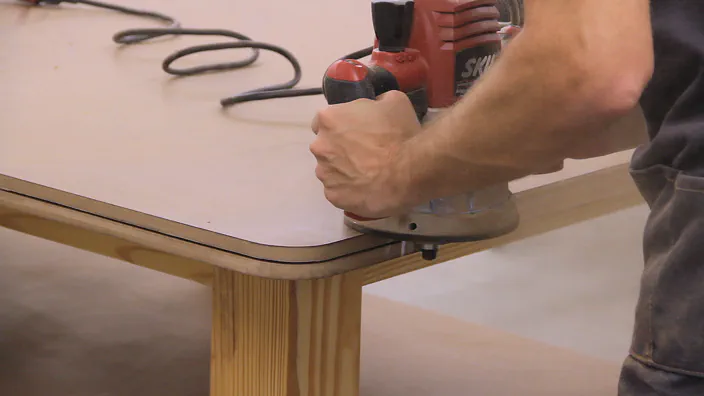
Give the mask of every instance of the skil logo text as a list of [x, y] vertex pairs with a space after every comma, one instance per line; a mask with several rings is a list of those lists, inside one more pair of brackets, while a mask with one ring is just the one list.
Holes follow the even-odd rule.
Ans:
[[496, 58], [497, 54], [493, 54], [480, 57], [475, 57], [468, 60], [465, 65], [465, 71], [461, 73], [462, 78], [471, 78], [480, 77], [492, 65]]

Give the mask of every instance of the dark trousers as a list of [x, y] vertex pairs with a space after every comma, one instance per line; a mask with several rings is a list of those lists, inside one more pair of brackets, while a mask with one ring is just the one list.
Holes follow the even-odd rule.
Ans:
[[678, 374], [666, 369], [652, 367], [637, 360], [633, 357], [628, 357], [624, 364], [622, 369], [618, 391], [619, 396], [691, 396], [699, 396], [704, 395], [704, 379], [694, 375]]
[[642, 279], [640, 296], [636, 311], [636, 318], [630, 357], [624, 362], [619, 387], [619, 396], [704, 396], [704, 177], [692, 176], [664, 166], [656, 166], [631, 172], [651, 211], [644, 233], [644, 250], [645, 266]]

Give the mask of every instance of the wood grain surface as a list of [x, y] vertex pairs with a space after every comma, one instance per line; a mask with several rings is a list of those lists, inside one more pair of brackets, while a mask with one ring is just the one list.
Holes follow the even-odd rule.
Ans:
[[[9, 230], [0, 228], [0, 326], [3, 330], [0, 345], [3, 368], [0, 372], [0, 395], [7, 396], [208, 396], [211, 341], [211, 289], [194, 283]], [[470, 389], [478, 396], [613, 396], [619, 370], [618, 362], [607, 362], [499, 331], [494, 328], [481, 326], [366, 294], [363, 298], [360, 392], [362, 396], [465, 396]]]
[[213, 285], [213, 314], [211, 381], [211, 396], [243, 396], [247, 395], [270, 396], [359, 396], [362, 281], [360, 274], [352, 273], [316, 280], [290, 281], [266, 279], [240, 274], [228, 270], [216, 269]]

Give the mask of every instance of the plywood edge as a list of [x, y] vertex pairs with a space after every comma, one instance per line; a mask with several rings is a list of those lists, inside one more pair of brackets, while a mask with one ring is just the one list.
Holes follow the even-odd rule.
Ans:
[[402, 255], [402, 243], [393, 243], [369, 249], [333, 260], [319, 263], [291, 264], [260, 260], [210, 246], [144, 229], [34, 198], [11, 192], [0, 190], [0, 226], [131, 263], [205, 284], [211, 284], [214, 268], [224, 268], [244, 274], [266, 278], [292, 280], [323, 278], [341, 274]]
[[247, 240], [229, 233], [221, 233], [208, 228], [202, 228], [189, 224], [124, 207], [16, 178], [0, 174], [0, 189], [46, 203], [92, 215], [95, 221], [106, 220], [129, 225], [137, 229], [142, 229], [184, 240], [218, 250], [235, 253], [242, 256], [262, 261], [290, 264], [305, 264], [315, 262], [332, 262], [351, 252], [362, 251], [388, 245], [389, 241], [354, 233], [353, 237], [328, 243], [322, 240], [316, 245], [307, 245], [268, 244], [260, 240]]
[[540, 234], [644, 203], [628, 173], [627, 163], [517, 193], [517, 201], [522, 220], [518, 229], [507, 236], [481, 242], [450, 244], [442, 247], [438, 259], [432, 262], [424, 261], [416, 254], [406, 256], [400, 243], [348, 255], [332, 262], [293, 265], [262, 261], [150, 231], [6, 191], [0, 191], [0, 226], [118, 259], [158, 271], [207, 284], [211, 284], [214, 266], [247, 274], [270, 278], [287, 279], [306, 279], [327, 277], [354, 270], [363, 272], [364, 283], [369, 284], [412, 271]]
[[0, 226], [34, 236], [138, 265], [161, 272], [209, 285], [213, 276], [212, 266], [182, 255], [172, 253], [179, 250], [176, 242], [145, 231], [137, 231], [128, 226], [106, 220], [96, 221], [89, 215], [10, 193], [0, 190]]
[[510, 234], [498, 238], [470, 243], [459, 243], [442, 246], [437, 259], [433, 261], [425, 261], [417, 254], [402, 257], [362, 269], [364, 273], [365, 284], [370, 284], [413, 271], [538, 235], [561, 228], [606, 215], [644, 203], [643, 199], [628, 173], [628, 164], [622, 164], [583, 175], [517, 193], [516, 198], [519, 212], [521, 216], [521, 222], [517, 230]]

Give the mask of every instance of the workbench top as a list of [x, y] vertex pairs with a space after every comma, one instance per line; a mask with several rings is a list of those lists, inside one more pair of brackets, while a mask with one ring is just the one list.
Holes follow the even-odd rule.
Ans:
[[[252, 102], [222, 110], [219, 99], [291, 78], [293, 72], [283, 58], [265, 51], [255, 65], [241, 70], [182, 78], [172, 77], [161, 70], [161, 61], [173, 51], [195, 44], [228, 41], [222, 38], [171, 37], [127, 47], [112, 43], [111, 36], [122, 28], [161, 27], [155, 22], [114, 12], [67, 4], [59, 7], [29, 7], [12, 2], [0, 4], [0, 85], [5, 93], [0, 97], [0, 189], [134, 227], [259, 260], [288, 264], [321, 263], [372, 249], [383, 249], [375, 261], [403, 254], [395, 242], [356, 233], [344, 226], [342, 213], [325, 200], [321, 184], [314, 175], [315, 160], [307, 148], [313, 138], [309, 121], [326, 102], [322, 96]], [[315, 0], [304, 4], [282, 0], [240, 2], [213, 0], [200, 6], [192, 1], [125, 1], [121, 3], [173, 15], [187, 27], [233, 29], [257, 40], [273, 43], [292, 51], [302, 63], [304, 78], [299, 87], [318, 87], [326, 67], [338, 57], [371, 44], [373, 36], [368, 2], [334, 2]], [[628, 161], [630, 151], [595, 160], [570, 163], [562, 173], [531, 177], [511, 184], [514, 192]], [[247, 57], [246, 49], [193, 56], [175, 64], [180, 67]]]

